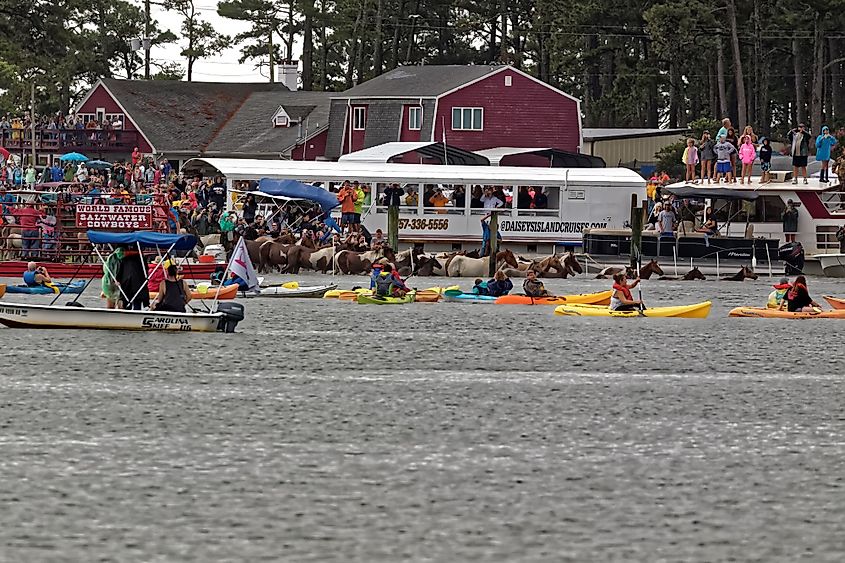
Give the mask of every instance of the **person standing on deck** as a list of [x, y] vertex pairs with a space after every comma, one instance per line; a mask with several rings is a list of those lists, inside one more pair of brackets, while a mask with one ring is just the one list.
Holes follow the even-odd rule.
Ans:
[[704, 131], [700, 143], [699, 148], [701, 168], [700, 179], [702, 184], [706, 176], [706, 178], [709, 185], [713, 176], [716, 157], [713, 147], [715, 146], [715, 142], [712, 140], [708, 131]]
[[687, 141], [687, 145], [683, 155], [683, 160], [686, 170], [685, 182], [696, 182], [696, 177], [695, 168], [699, 161], [699, 154], [693, 138], [689, 138]]
[[728, 133], [728, 129], [732, 127], [732, 124], [730, 119], [726, 117], [722, 119], [722, 126], [719, 130], [716, 135], [716, 140], [720, 140], [727, 137]]
[[795, 242], [798, 229], [798, 224], [799, 214], [792, 199], [789, 199], [787, 203], [787, 207], [782, 214], [783, 229], [786, 243]]
[[836, 138], [831, 135], [827, 126], [823, 126], [820, 134], [816, 139], [815, 143], [816, 147], [816, 160], [821, 163], [821, 167], [819, 179], [819, 183], [829, 183], [829, 165], [831, 157], [831, 151], [833, 147], [837, 142]]
[[350, 233], [356, 230], [353, 225], [355, 221], [355, 206], [356, 194], [354, 189], [347, 180], [345, 181], [337, 195], [337, 199], [341, 204], [341, 229], [348, 229]]
[[810, 135], [806, 130], [805, 123], [800, 123], [798, 128], [790, 130], [787, 136], [791, 146], [790, 153], [792, 157], [793, 173], [792, 185], [797, 184], [799, 171], [802, 175], [804, 184], [808, 184], [807, 171], [807, 165], [810, 148]]
[[770, 140], [764, 137], [761, 140], [759, 151], [760, 164], [762, 173], [760, 180], [760, 184], [767, 184], [770, 180], [771, 160], [773, 151], [772, 149]]
[[714, 148], [717, 159], [716, 166], [716, 172], [715, 183], [720, 183], [723, 173], [729, 184], [732, 176], [731, 155], [736, 153], [736, 148], [730, 143], [726, 142], [724, 136], [720, 136]]
[[358, 181], [353, 182], [354, 196], [354, 210], [355, 220], [354, 227], [356, 232], [361, 232], [361, 225], [364, 203], [367, 195], [367, 191]]

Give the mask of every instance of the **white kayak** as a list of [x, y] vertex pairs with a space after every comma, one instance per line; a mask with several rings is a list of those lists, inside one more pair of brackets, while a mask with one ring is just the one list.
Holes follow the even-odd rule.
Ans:
[[269, 287], [262, 287], [255, 291], [241, 291], [237, 293], [239, 298], [269, 297], [278, 298], [322, 298], [326, 292], [336, 289], [337, 285], [286, 287], [285, 286]]
[[147, 331], [212, 332], [220, 331], [232, 333], [239, 320], [243, 320], [243, 307], [235, 303], [221, 303], [215, 313], [180, 313], [98, 308], [92, 308], [80, 306], [54, 306], [0, 302], [0, 324], [13, 328], [89, 329]]

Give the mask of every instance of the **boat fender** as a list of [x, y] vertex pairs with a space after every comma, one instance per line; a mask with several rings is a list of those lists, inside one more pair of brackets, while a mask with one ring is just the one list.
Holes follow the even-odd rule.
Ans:
[[234, 332], [238, 323], [245, 318], [244, 307], [242, 304], [235, 302], [228, 302], [226, 303], [218, 303], [217, 308], [217, 312], [223, 314], [218, 330], [228, 333]]

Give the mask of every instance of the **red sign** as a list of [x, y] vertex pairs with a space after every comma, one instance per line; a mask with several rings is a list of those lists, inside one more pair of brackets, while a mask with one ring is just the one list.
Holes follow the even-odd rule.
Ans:
[[79, 204], [76, 209], [76, 227], [88, 229], [129, 229], [136, 230], [151, 229], [153, 225], [152, 216], [152, 207], [148, 205], [83, 205]]

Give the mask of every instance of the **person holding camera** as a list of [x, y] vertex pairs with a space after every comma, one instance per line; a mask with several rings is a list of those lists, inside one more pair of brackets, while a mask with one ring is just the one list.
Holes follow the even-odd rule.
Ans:
[[809, 132], [807, 131], [804, 123], [800, 123], [798, 127], [789, 131], [787, 136], [791, 146], [790, 153], [792, 157], [793, 173], [792, 184], [797, 184], [799, 171], [802, 173], [804, 185], [808, 183], [807, 170], [808, 157], [810, 153], [810, 146], [811, 140]]
[[45, 286], [52, 284], [52, 280], [46, 268], [37, 266], [37, 263], [31, 261], [27, 265], [27, 269], [23, 274], [23, 280], [26, 285], [30, 287]]

